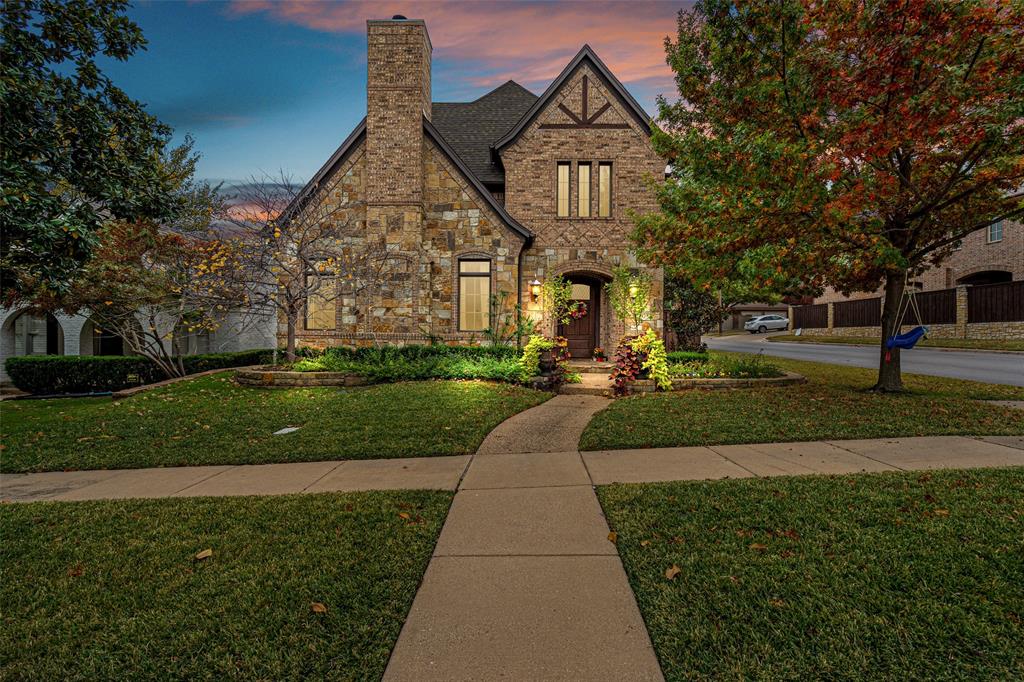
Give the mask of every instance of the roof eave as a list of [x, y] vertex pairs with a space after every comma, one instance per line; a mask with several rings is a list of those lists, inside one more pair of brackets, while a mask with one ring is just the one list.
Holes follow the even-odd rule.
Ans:
[[465, 177], [483, 197], [488, 204], [506, 224], [509, 228], [523, 237], [527, 246], [532, 242], [534, 236], [532, 232], [512, 217], [501, 204], [500, 205], [479, 179], [468, 167], [451, 146], [446, 142], [441, 134], [428, 118], [424, 117], [423, 121], [424, 129], [433, 142], [440, 148]]

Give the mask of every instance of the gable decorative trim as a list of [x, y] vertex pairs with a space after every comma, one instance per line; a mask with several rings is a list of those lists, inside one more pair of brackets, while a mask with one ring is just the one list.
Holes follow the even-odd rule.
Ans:
[[569, 124], [557, 123], [543, 123], [538, 126], [542, 129], [628, 129], [629, 125], [625, 123], [597, 123], [598, 119], [611, 107], [611, 103], [607, 102], [591, 115], [588, 110], [589, 84], [589, 78], [586, 74], [582, 78], [582, 106], [580, 116], [573, 112], [561, 102], [557, 107], [574, 122]]
[[[649, 129], [651, 120], [648, 115], [600, 59], [589, 45], [584, 46], [543, 93], [515, 127], [491, 146], [495, 153], [515, 141], [519, 136], [553, 98], [585, 59], [608, 85], [610, 89], [623, 103], [628, 111], [642, 128]], [[562, 111], [570, 116], [574, 123], [560, 124], [545, 124], [540, 127], [553, 128], [628, 128], [627, 124], [601, 124], [596, 122], [599, 117], [607, 109], [603, 107], [593, 115], [581, 117], [572, 113], [563, 107]], [[584, 88], [584, 99], [587, 94]]]

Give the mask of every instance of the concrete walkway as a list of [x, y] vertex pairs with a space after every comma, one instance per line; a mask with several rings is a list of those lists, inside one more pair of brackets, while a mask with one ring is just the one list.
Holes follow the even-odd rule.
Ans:
[[660, 680], [662, 676], [653, 648], [593, 488], [593, 482], [577, 449], [579, 437], [593, 413], [609, 404], [606, 399], [590, 396], [559, 396], [503, 423], [488, 437], [472, 461], [457, 492], [422, 583], [387, 667], [384, 680], [573, 679]]

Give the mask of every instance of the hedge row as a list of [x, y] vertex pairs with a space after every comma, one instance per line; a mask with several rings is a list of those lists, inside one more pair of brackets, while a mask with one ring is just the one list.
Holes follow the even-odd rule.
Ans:
[[[21, 390], [35, 394], [53, 394], [107, 392], [163, 380], [167, 378], [155, 364], [141, 356], [18, 356], [6, 359], [5, 369], [13, 384]], [[209, 370], [267, 363], [271, 360], [271, 350], [250, 350], [232, 353], [217, 353], [187, 356], [182, 359], [187, 375]]]
[[518, 358], [520, 352], [513, 346], [451, 346], [436, 344], [434, 345], [414, 345], [352, 348], [340, 347], [330, 347], [323, 351], [322, 356], [334, 360], [374, 364], [386, 364], [394, 362], [447, 358], [452, 359], [490, 359], [505, 360]]

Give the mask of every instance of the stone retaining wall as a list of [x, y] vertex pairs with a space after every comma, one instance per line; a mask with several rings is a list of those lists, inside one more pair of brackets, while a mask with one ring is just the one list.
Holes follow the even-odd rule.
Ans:
[[806, 383], [806, 377], [793, 372], [786, 372], [782, 377], [756, 378], [676, 378], [672, 380], [673, 386], [672, 391], [695, 389], [712, 390], [717, 389], [748, 388], [762, 386], [782, 386]]
[[278, 370], [266, 368], [252, 368], [238, 371], [235, 376], [236, 381], [241, 385], [257, 387], [288, 387], [358, 386], [368, 383], [365, 377], [343, 372], [301, 372]]

